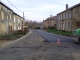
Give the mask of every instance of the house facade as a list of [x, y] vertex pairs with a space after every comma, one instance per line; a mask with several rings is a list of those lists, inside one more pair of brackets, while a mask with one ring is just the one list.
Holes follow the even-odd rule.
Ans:
[[52, 27], [56, 28], [56, 16], [51, 17], [53, 16], [51, 16], [45, 20], [43, 20], [43, 28], [45, 29], [49, 29], [47, 28]]
[[15, 32], [13, 31], [23, 30], [24, 23], [25, 19], [17, 14], [13, 12], [14, 11], [1, 2], [0, 3], [0, 36], [4, 35], [13, 34]]
[[80, 28], [80, 3], [76, 5], [75, 5], [70, 8], [69, 9], [67, 3], [66, 6], [66, 10], [62, 11], [61, 13], [57, 14], [57, 29], [59, 30], [72, 31], [77, 29]]
[[12, 10], [4, 4], [1, 2], [0, 3], [0, 35], [9, 34], [13, 33], [13, 10]]
[[13, 12], [13, 16], [14, 26], [14, 33], [19, 30], [23, 31], [25, 29], [23, 28], [25, 19], [17, 14]]
[[13, 16], [14, 26], [14, 34], [18, 29], [18, 15], [17, 14], [13, 12]]

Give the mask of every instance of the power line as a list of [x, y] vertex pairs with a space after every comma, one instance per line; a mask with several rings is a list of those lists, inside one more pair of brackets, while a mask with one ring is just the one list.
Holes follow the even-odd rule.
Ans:
[[26, 1], [34, 5], [38, 5], [36, 4], [35, 4], [27, 0]]
[[23, 13], [22, 11], [21, 11], [17, 8], [8, 0], [7, 0], [8, 2], [20, 12]]

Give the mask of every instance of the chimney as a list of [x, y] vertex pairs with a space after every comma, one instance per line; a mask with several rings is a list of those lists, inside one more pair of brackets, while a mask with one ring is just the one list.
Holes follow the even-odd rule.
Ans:
[[49, 16], [52, 17], [52, 15]]
[[68, 8], [68, 4], [66, 4], [66, 11]]
[[44, 20], [43, 21], [44, 23]]

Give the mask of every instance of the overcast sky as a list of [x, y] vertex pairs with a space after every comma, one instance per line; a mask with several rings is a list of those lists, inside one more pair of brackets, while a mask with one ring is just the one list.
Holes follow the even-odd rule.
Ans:
[[17, 7], [15, 8], [6, 0], [0, 0], [9, 7], [15, 12], [21, 16], [23, 16], [23, 13], [19, 12], [16, 8], [17, 8], [21, 11], [24, 12], [25, 18], [31, 20], [36, 21], [40, 21], [38, 22], [43, 21], [43, 18], [45, 20], [47, 18], [51, 15], [54, 16], [60, 12], [65, 10], [65, 5], [68, 4], [69, 6], [70, 7], [76, 4], [80, 3], [80, 0], [8, 0], [15, 6]]

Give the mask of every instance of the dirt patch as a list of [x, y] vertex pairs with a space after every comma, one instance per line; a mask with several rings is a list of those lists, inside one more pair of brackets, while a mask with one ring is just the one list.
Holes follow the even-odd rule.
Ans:
[[13, 41], [20, 38], [21, 37], [23, 36], [14, 36], [10, 35], [8, 36], [9, 35], [0, 37], [0, 47], [5, 44], [9, 42]]

